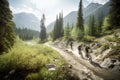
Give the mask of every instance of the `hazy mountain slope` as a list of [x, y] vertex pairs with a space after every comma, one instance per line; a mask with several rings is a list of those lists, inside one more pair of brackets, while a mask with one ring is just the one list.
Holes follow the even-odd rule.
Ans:
[[[77, 11], [73, 11], [71, 12], [66, 16], [64, 18], [64, 27], [68, 22], [72, 27], [73, 23], [74, 25], [77, 19]], [[101, 4], [96, 3], [92, 3], [90, 4], [85, 8], [83, 8], [83, 16], [87, 16], [93, 11], [98, 8], [102, 6]], [[53, 31], [52, 30], [54, 26], [54, 22], [53, 22], [47, 26], [47, 32]]]
[[99, 8], [90, 13], [89, 15], [85, 16], [84, 15], [85, 22], [87, 25], [90, 15], [95, 15], [93, 16], [97, 19], [98, 16], [102, 11], [104, 19], [108, 14], [110, 6], [109, 7], [110, 3], [109, 1], [108, 3], [107, 3]]
[[[95, 10], [96, 10], [102, 6], [103, 6], [103, 5], [96, 3], [92, 3], [90, 4], [84, 9], [83, 10], [83, 15], [84, 17], [90, 15], [90, 13], [94, 11]], [[76, 13], [77, 13], [77, 12], [76, 11]]]
[[[104, 17], [108, 14], [109, 8], [109, 2], [107, 3], [103, 5], [97, 3], [93, 3], [89, 4], [86, 8], [83, 9], [83, 13], [84, 23], [87, 24], [90, 16], [93, 15], [94, 15], [96, 19], [99, 14], [99, 12], [100, 14], [102, 10]], [[68, 14], [68, 15], [64, 17], [64, 26], [68, 23], [71, 25], [76, 23], [77, 17], [77, 11], [72, 11], [72, 12]], [[54, 26], [54, 22], [51, 23], [51, 24], [47, 26], [47, 32], [50, 32], [52, 30]]]
[[39, 30], [40, 26], [39, 28], [40, 24], [40, 20], [33, 14], [29, 13], [17, 13], [19, 14], [14, 14], [14, 15], [13, 19], [15, 23], [17, 28], [26, 28], [39, 31], [40, 29]]
[[[64, 17], [64, 26], [69, 22], [70, 25], [74, 24], [76, 21], [77, 15], [76, 11], [74, 11], [68, 14], [68, 15]], [[50, 23], [47, 27], [47, 32], [53, 31], [52, 30], [54, 26], [54, 22]]]

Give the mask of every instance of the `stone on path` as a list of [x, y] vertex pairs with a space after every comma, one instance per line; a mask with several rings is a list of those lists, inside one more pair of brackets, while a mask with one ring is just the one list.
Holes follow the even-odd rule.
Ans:
[[54, 64], [48, 64], [46, 65], [49, 71], [55, 71], [56, 69], [56, 65]]

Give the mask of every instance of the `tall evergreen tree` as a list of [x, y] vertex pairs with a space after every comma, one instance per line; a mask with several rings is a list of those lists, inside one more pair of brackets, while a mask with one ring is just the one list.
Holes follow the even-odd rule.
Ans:
[[59, 18], [57, 15], [56, 20], [54, 25], [53, 34], [53, 40], [55, 40], [61, 37], [63, 37], [64, 33], [63, 26], [63, 13], [59, 13]]
[[96, 37], [98, 35], [99, 36], [102, 32], [103, 20], [103, 13], [101, 12], [98, 17], [98, 20], [96, 26], [97, 28], [96, 33]]
[[112, 28], [119, 28], [120, 26], [120, 6], [119, 8], [120, 4], [120, 0], [110, 0], [111, 4], [110, 5], [111, 7], [109, 13], [109, 23], [111, 27], [112, 25]]
[[82, 38], [84, 35], [84, 23], [82, 10], [82, 0], [80, 0], [78, 12], [77, 23], [76, 25], [78, 29], [81, 29], [78, 31], [82, 31], [80, 33], [82, 34], [78, 34], [82, 36], [78, 36]]
[[0, 0], [0, 53], [7, 51], [8, 49], [12, 47], [15, 41], [15, 36], [14, 27], [15, 25], [13, 21], [12, 20], [12, 16], [13, 18], [12, 13], [10, 10], [8, 0]]
[[73, 29], [74, 25], [72, 22], [72, 24], [71, 31]]
[[70, 37], [70, 30], [69, 23], [67, 23], [67, 25], [64, 30], [64, 37], [67, 41]]
[[61, 36], [58, 37], [63, 37], [64, 33], [63, 24], [63, 14], [62, 11], [59, 15], [59, 25], [58, 26], [60, 27], [60, 31], [59, 35]]
[[44, 39], [45, 41], [47, 37], [46, 34], [45, 22], [44, 24], [45, 20], [45, 15], [43, 13], [40, 23], [40, 30], [41, 28], [40, 35], [40, 39], [43, 43]]
[[108, 21], [109, 20], [108, 16], [106, 17], [105, 17], [102, 29], [102, 33], [106, 32], [106, 30], [111, 30], [112, 27], [110, 25]]
[[77, 22], [77, 27], [78, 27], [83, 31], [84, 31], [84, 27], [83, 26], [84, 22], [83, 19], [82, 6], [82, 0], [80, 0], [78, 13]]
[[56, 16], [56, 20], [54, 25], [53, 34], [53, 40], [56, 40], [57, 39], [59, 35], [58, 32], [59, 32], [58, 25], [58, 16]]
[[90, 16], [89, 21], [89, 34], [90, 36], [94, 36], [96, 31], [95, 30], [95, 23], [94, 16]]

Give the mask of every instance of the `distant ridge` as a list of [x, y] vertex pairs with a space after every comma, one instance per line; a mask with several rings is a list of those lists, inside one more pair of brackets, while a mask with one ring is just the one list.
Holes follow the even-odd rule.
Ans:
[[23, 13], [14, 14], [14, 15], [13, 19], [15, 23], [17, 28], [26, 28], [38, 31], [40, 31], [40, 26], [39, 28], [40, 24], [40, 20], [34, 15], [35, 14], [29, 13], [21, 12]]
[[[103, 4], [94, 3], [90, 3], [87, 7], [83, 9], [83, 13], [84, 23], [87, 24], [89, 19], [90, 15], [94, 15], [96, 19], [98, 15], [100, 12], [103, 12], [104, 17], [108, 15], [109, 10], [109, 6], [110, 2], [105, 3], [107, 4], [101, 5]], [[64, 17], [64, 26], [68, 23], [69, 23], [71, 27], [73, 23], [74, 24], [75, 24], [77, 19], [77, 11], [73, 11], [68, 14], [68, 15]], [[50, 23], [47, 27], [47, 31], [48, 33], [51, 32], [54, 26], [54, 22]]]

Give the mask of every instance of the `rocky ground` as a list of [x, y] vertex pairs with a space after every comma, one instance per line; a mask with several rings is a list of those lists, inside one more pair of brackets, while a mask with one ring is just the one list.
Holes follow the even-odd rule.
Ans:
[[[80, 80], [119, 80], [120, 78], [120, 73], [119, 75], [120, 71], [120, 30], [116, 30], [114, 34], [105, 36], [97, 39], [93, 42], [88, 44], [84, 44], [80, 42], [81, 43], [75, 42], [73, 44], [73, 50], [71, 50], [69, 44], [67, 47], [63, 41], [59, 41], [59, 40], [54, 43], [55, 44], [49, 45], [49, 46], [58, 51], [66, 60], [72, 67], [72, 72], [79, 76]], [[88, 61], [90, 60], [85, 57], [85, 53], [84, 46], [87, 45], [91, 48], [90, 54], [92, 58], [92, 61]], [[83, 60], [80, 55], [78, 53], [78, 48], [77, 50], [78, 45], [82, 45], [81, 44], [83, 45], [82, 53], [84, 58]]]

